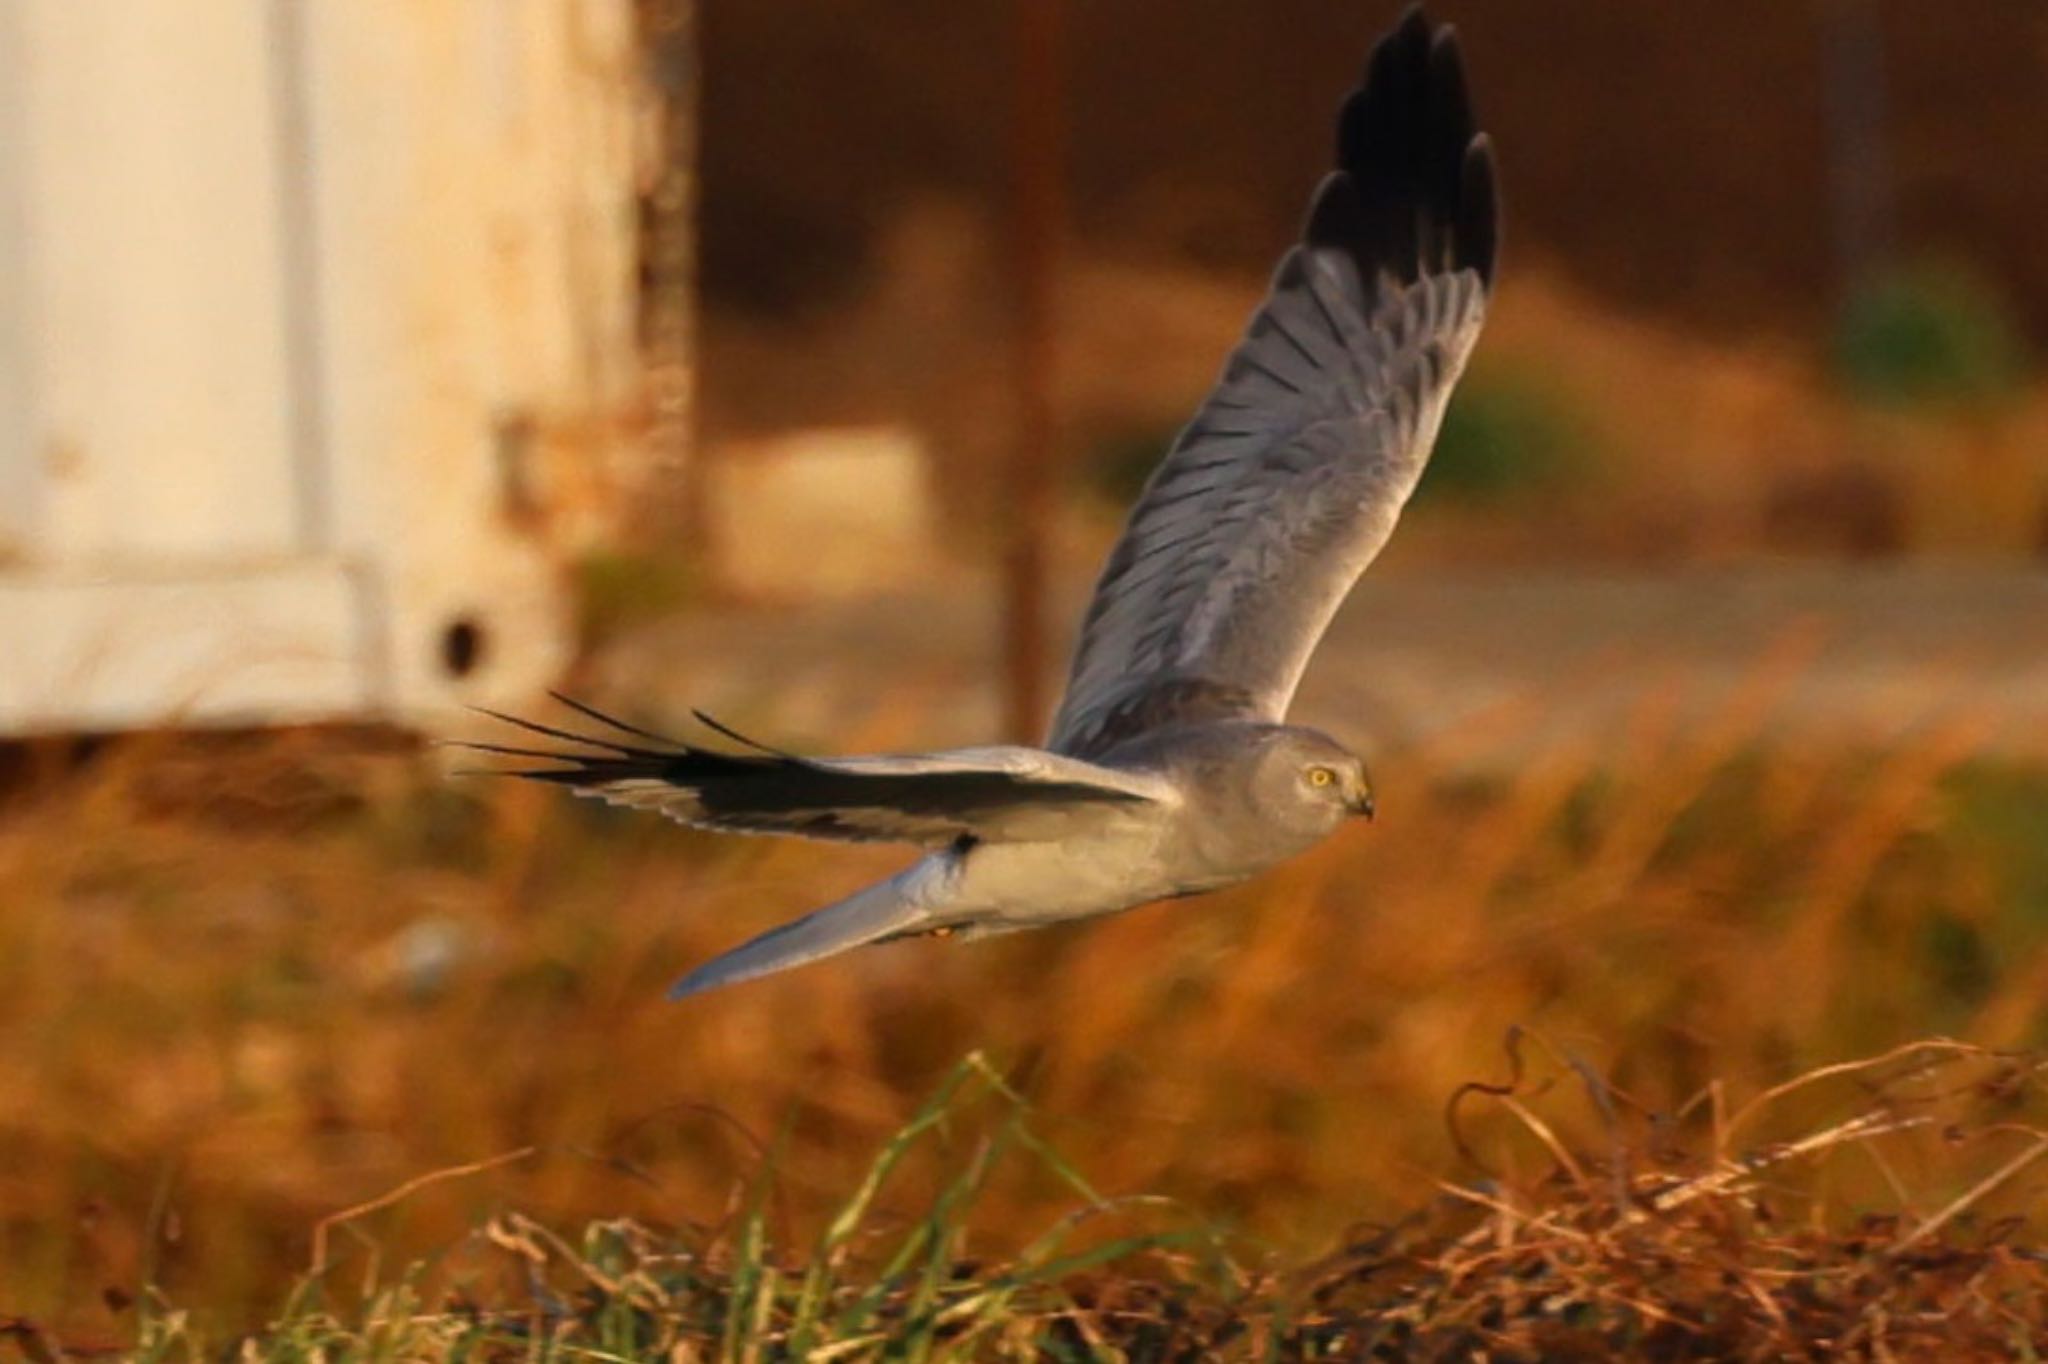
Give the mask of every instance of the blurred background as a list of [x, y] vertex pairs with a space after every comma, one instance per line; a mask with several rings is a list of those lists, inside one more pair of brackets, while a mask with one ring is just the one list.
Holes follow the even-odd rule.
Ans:
[[[1563, 1103], [1547, 1119], [1569, 1139], [1707, 1121], [1695, 1098], [1941, 1032], [2000, 1047], [2038, 1046], [2048, 1023], [2048, 179], [2048, 9], [2022, 0], [1431, 7], [1460, 23], [1479, 108], [1501, 152], [1507, 234], [1499, 297], [1418, 499], [1313, 665], [1295, 712], [1372, 758], [1383, 815], [1247, 888], [985, 946], [909, 943], [671, 1007], [660, 990], [692, 962], [898, 865], [894, 851], [719, 839], [449, 772], [425, 736], [502, 737], [464, 703], [548, 715], [548, 685], [690, 735], [691, 706], [799, 751], [926, 748], [1030, 732], [1052, 703], [1072, 623], [1131, 496], [1217, 370], [1328, 159], [1331, 114], [1396, 5], [754, 0], [252, 0], [211, 9], [21, 0], [0, 16], [0, 1094], [0, 1308], [116, 1333], [141, 1281], [235, 1319], [304, 1270], [313, 1223], [429, 1172], [534, 1150], [379, 1211], [342, 1248], [360, 1260], [441, 1246], [488, 1208], [710, 1222], [772, 1144], [789, 1221], [810, 1226], [965, 1049], [985, 1047], [1037, 1106], [1046, 1133], [1107, 1192], [1157, 1192], [1301, 1252], [1473, 1174], [1444, 1120], [1459, 1084], [1504, 1076], [1509, 1029], [1533, 1030], [1532, 1070], [1610, 1076], [1621, 1115]], [[994, 1229], [1042, 1226], [1070, 1195], [1021, 1175], [990, 1203]]]

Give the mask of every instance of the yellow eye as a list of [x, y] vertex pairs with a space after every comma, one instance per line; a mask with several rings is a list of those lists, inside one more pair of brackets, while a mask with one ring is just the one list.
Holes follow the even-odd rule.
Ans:
[[1326, 767], [1314, 767], [1309, 770], [1309, 779], [1312, 785], [1320, 787], [1327, 786], [1336, 780], [1334, 771]]

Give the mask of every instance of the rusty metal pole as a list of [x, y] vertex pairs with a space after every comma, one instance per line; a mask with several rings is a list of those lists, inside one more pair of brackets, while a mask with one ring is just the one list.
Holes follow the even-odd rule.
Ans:
[[643, 62], [653, 102], [654, 165], [642, 167], [643, 261], [646, 271], [642, 311], [645, 391], [649, 409], [645, 438], [656, 478], [652, 486], [667, 492], [655, 511], [667, 530], [678, 531], [692, 563], [702, 563], [706, 525], [702, 489], [704, 470], [694, 446], [696, 359], [696, 269], [699, 73], [694, 0], [639, 0], [637, 8]]
[[1820, 10], [1823, 71], [1838, 285], [1845, 297], [1865, 288], [1892, 263], [1895, 211], [1894, 177], [1887, 146], [1887, 84], [1885, 38], [1880, 12], [1873, 0], [1827, 0]]
[[1003, 571], [1003, 623], [1006, 731], [1017, 742], [1037, 742], [1046, 722], [1048, 548], [1054, 528], [1057, 487], [1054, 393], [1056, 370], [1056, 274], [1063, 217], [1062, 0], [1014, 0], [1015, 62], [1011, 138], [1011, 215], [1013, 359], [1015, 379], [1014, 437], [1003, 482], [1006, 494], [1001, 511], [1007, 533]]

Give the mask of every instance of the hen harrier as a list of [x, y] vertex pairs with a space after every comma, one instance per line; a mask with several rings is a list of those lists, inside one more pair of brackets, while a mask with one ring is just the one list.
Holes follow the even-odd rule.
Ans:
[[906, 755], [808, 759], [765, 747], [699, 716], [745, 751], [719, 751], [673, 742], [568, 702], [615, 737], [585, 736], [522, 720], [510, 722], [595, 752], [476, 747], [563, 765], [513, 773], [711, 829], [917, 845], [929, 850], [907, 870], [743, 944], [689, 973], [672, 998], [766, 975], [867, 944], [916, 935], [979, 937], [1096, 915], [1237, 883], [1319, 842], [1350, 815], [1372, 816], [1374, 801], [1362, 759], [1325, 733], [1283, 722], [1298, 679], [1335, 609], [1386, 541], [1423, 470], [1450, 393], [1479, 334], [1495, 266], [1496, 176], [1489, 140], [1475, 128], [1454, 30], [1431, 25], [1416, 7], [1380, 43], [1338, 118], [1336, 166], [1314, 194], [1304, 229], [1208, 398], [1150, 479], [1109, 559], [1086, 614], [1066, 693], [1045, 748], [998, 746]]

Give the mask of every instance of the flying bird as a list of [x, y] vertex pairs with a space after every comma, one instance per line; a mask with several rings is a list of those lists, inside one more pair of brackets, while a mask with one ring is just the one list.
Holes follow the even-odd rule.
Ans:
[[1151, 476], [1105, 566], [1084, 619], [1065, 694], [1044, 747], [993, 746], [918, 754], [829, 758], [798, 756], [750, 740], [700, 715], [737, 748], [714, 749], [668, 740], [561, 697], [601, 730], [590, 735], [497, 715], [576, 750], [470, 746], [556, 764], [512, 773], [713, 830], [911, 844], [926, 850], [907, 870], [725, 952], [681, 979], [672, 998], [746, 981], [870, 944], [926, 934], [970, 939], [1093, 916], [1239, 883], [1321, 841], [1352, 816], [1372, 817], [1375, 800], [1363, 760], [1334, 738], [1284, 718], [1301, 674], [1335, 610], [1386, 541], [1423, 471], [1452, 389], [1479, 335], [1494, 275], [1497, 235], [1495, 162], [1488, 137], [1476, 129], [1455, 31], [1432, 25], [1416, 6], [1379, 42], [1337, 121], [1335, 166], [1313, 194], [1304, 226], [1212, 391]]

